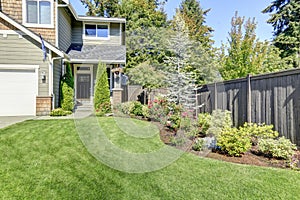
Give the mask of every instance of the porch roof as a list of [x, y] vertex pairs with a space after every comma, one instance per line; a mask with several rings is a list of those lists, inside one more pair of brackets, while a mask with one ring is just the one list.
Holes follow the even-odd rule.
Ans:
[[84, 44], [72, 44], [67, 52], [67, 53], [70, 57], [70, 61], [73, 62], [82, 62], [97, 63], [100, 61], [104, 63], [117, 64], [125, 64], [126, 60], [126, 46], [124, 45], [104, 45]]

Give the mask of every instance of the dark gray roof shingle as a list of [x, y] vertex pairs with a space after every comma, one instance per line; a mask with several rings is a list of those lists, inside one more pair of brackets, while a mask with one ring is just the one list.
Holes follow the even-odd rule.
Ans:
[[110, 61], [114, 61], [125, 62], [126, 58], [126, 49], [125, 45], [107, 45], [81, 44], [72, 44], [67, 52], [67, 53], [70, 57], [72, 61], [72, 59], [86, 60], [84, 61], [91, 60], [99, 60], [105, 62]]

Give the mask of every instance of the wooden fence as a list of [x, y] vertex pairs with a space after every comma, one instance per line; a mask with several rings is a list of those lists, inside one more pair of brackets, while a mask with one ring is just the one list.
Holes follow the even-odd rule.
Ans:
[[232, 112], [233, 125], [238, 126], [242, 125], [246, 122], [273, 124], [275, 129], [282, 135], [290, 139], [294, 143], [300, 146], [300, 69], [294, 69], [282, 72], [278, 72], [269, 74], [255, 76], [228, 81], [221, 82], [205, 85], [196, 91], [197, 101], [197, 105], [204, 105], [199, 108], [198, 112], [211, 112], [216, 109], [229, 110]]

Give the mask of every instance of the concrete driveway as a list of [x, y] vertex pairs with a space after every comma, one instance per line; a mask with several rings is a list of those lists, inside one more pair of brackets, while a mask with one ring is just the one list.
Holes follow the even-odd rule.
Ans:
[[16, 123], [31, 119], [33, 119], [36, 117], [34, 116], [11, 116], [13, 117], [9, 116], [9, 117], [4, 116], [0, 116], [0, 129], [4, 128], [5, 127], [9, 126]]

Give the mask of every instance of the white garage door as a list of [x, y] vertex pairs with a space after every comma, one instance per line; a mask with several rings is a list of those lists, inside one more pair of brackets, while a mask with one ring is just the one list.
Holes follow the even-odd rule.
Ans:
[[36, 69], [32, 66], [5, 66], [1, 65], [0, 68], [0, 116], [15, 116], [36, 115], [36, 107], [37, 85], [37, 79], [38, 79]]

